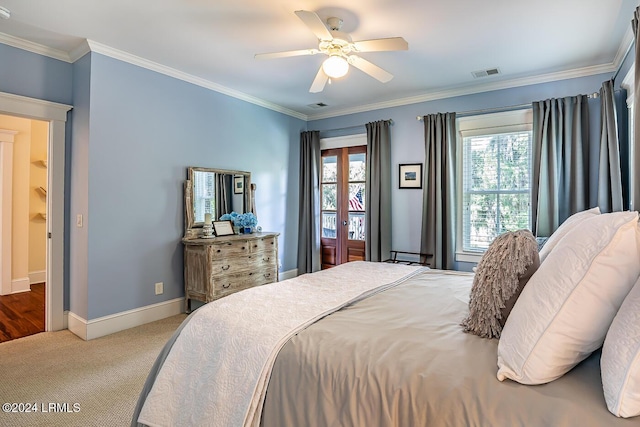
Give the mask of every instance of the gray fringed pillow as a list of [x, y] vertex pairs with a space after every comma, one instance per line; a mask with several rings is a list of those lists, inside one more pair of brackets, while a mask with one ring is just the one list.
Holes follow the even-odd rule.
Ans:
[[461, 323], [465, 332], [472, 333], [485, 338], [499, 338], [505, 323], [509, 314], [526, 283], [540, 265], [537, 240], [529, 230], [520, 230], [501, 234], [493, 241], [479, 262], [476, 271], [470, 295], [469, 308], [469, 315]]

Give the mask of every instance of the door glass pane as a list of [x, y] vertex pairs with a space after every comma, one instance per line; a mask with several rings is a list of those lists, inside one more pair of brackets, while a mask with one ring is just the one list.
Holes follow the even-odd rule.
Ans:
[[326, 212], [322, 212], [322, 237], [327, 238], [336, 238], [336, 213]]
[[322, 157], [322, 182], [337, 182], [337, 156], [328, 156], [326, 157]]
[[349, 181], [366, 181], [366, 153], [360, 153], [358, 154], [349, 154]]
[[322, 210], [337, 210], [337, 184], [322, 184]]
[[365, 241], [365, 213], [349, 213], [349, 236], [349, 240], [358, 240]]
[[349, 205], [348, 209], [351, 211], [365, 211], [365, 183], [359, 183], [357, 184], [349, 184]]

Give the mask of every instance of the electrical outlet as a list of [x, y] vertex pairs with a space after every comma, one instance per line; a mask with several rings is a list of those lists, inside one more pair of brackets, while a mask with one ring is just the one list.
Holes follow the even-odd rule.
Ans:
[[163, 282], [157, 282], [159, 283], [155, 283], [155, 294], [158, 295], [163, 294]]
[[82, 214], [78, 214], [76, 219], [76, 223], [77, 227], [81, 228], [83, 225], [83, 218]]

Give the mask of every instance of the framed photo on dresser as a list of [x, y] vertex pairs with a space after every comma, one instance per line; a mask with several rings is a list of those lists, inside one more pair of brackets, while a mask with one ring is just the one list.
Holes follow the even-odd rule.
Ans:
[[226, 221], [213, 221], [213, 225], [215, 234], [216, 236], [220, 236], [233, 235], [234, 231], [232, 221], [228, 220], [224, 220]]

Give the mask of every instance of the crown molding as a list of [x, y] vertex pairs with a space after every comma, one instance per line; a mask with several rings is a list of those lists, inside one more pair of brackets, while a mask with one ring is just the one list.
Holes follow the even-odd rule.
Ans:
[[612, 64], [614, 64], [617, 70], [622, 64], [629, 52], [634, 42], [634, 37], [633, 32], [630, 25], [623, 37], [623, 38]]
[[623, 37], [614, 59], [611, 63], [530, 77], [513, 79], [479, 85], [456, 87], [420, 95], [336, 110], [309, 115], [283, 107], [272, 102], [266, 101], [207, 80], [111, 47], [91, 40], [85, 40], [77, 47], [70, 52], [66, 52], [6, 34], [0, 32], [0, 43], [70, 63], [73, 63], [89, 52], [94, 52], [209, 89], [304, 121], [316, 120], [389, 108], [460, 96], [569, 79], [616, 71], [621, 65], [634, 41], [633, 33], [629, 27]]
[[615, 72], [617, 67], [613, 63], [601, 65], [592, 66], [560, 72], [546, 74], [537, 76], [513, 79], [479, 85], [467, 86], [447, 89], [415, 96], [376, 103], [322, 113], [309, 115], [308, 120], [316, 120], [341, 116], [352, 114], [425, 102], [492, 91], [563, 80], [593, 75], [610, 72]]
[[110, 47], [91, 40], [86, 40], [91, 51], [97, 53], [153, 71], [181, 80], [245, 101], [265, 108], [291, 116], [302, 120], [307, 121], [308, 117], [304, 114], [246, 94], [212, 82], [207, 80], [178, 70]]
[[0, 33], [0, 43], [41, 55], [69, 63], [72, 62], [68, 53], [64, 51], [46, 46], [3, 33]]

